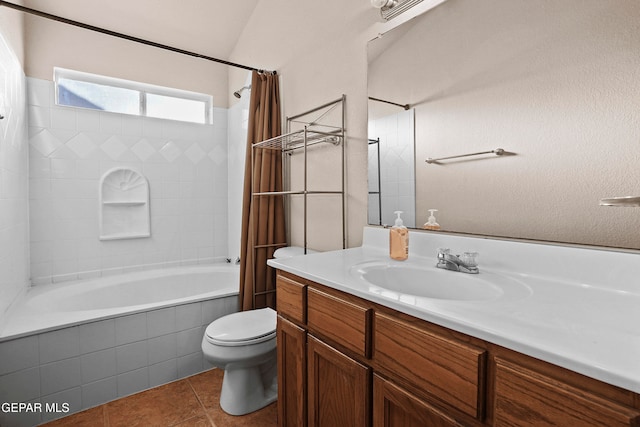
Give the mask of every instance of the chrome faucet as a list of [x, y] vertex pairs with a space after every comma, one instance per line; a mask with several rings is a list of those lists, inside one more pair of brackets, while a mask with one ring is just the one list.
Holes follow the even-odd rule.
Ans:
[[446, 248], [439, 248], [437, 256], [438, 260], [436, 267], [444, 269], [466, 273], [475, 274], [479, 273], [477, 261], [478, 253], [476, 252], [465, 252], [461, 255], [454, 255], [450, 253], [450, 249]]

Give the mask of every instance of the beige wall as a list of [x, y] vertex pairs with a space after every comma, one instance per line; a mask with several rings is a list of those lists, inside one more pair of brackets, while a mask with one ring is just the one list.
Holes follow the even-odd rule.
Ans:
[[[203, 93], [212, 94], [215, 107], [226, 107], [228, 103], [228, 66], [148, 46], [31, 15], [25, 15], [26, 50], [25, 55], [25, 72], [28, 77], [52, 80], [54, 66]], [[214, 24], [215, 17], [210, 12], [215, 7], [201, 3], [207, 0], [198, 0], [188, 8], [184, 7], [185, 3], [168, 0], [154, 2], [105, 2], [94, 8], [90, 2], [82, 0], [67, 0], [52, 2], [41, 0], [28, 0], [27, 5], [32, 8], [111, 30], [214, 57], [225, 58], [229, 52], [216, 50], [216, 39], [221, 35], [213, 34], [208, 37], [196, 37], [187, 29], [176, 27], [173, 17], [184, 11], [185, 16], [179, 16], [203, 28]], [[154, 20], [144, 19], [149, 14], [153, 14]]]
[[[248, 62], [279, 71], [281, 78], [284, 115], [292, 116], [337, 98], [346, 94], [347, 164], [347, 185], [348, 189], [347, 208], [347, 246], [358, 246], [361, 242], [362, 228], [366, 224], [367, 204], [367, 101], [367, 85], [366, 81], [367, 65], [366, 45], [371, 35], [371, 28], [380, 18], [368, 1], [354, 1], [330, 0], [322, 2], [277, 0], [260, 1], [237, 45], [232, 56], [234, 60]], [[309, 247], [322, 250], [336, 249], [334, 232], [340, 230], [340, 225], [335, 216], [329, 216], [312, 211], [309, 220]], [[309, 178], [335, 181], [339, 176], [339, 166], [335, 165], [333, 170], [325, 171], [324, 176]], [[301, 245], [300, 227], [294, 226], [293, 244]], [[232, 71], [229, 81], [236, 85], [243, 81], [241, 76], [236, 77]]]

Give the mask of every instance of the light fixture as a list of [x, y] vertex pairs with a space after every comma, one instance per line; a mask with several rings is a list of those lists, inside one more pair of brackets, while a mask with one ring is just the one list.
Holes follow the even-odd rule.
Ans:
[[370, 0], [373, 7], [380, 9], [380, 13], [382, 18], [387, 21], [400, 14], [408, 10], [417, 4], [424, 0]]
[[372, 6], [379, 9], [386, 8], [390, 8], [394, 6], [398, 3], [397, 2], [396, 0], [371, 0], [371, 2]]

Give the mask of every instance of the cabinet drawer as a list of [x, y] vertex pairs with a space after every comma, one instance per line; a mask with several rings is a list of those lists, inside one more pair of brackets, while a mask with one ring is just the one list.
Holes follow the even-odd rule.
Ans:
[[306, 323], [306, 301], [307, 285], [286, 276], [279, 274], [276, 281], [276, 307], [279, 314], [286, 318], [302, 324]]
[[308, 327], [311, 332], [315, 332], [334, 341], [359, 355], [366, 357], [370, 357], [370, 337], [371, 309], [352, 303], [330, 295], [313, 288], [308, 289]]
[[484, 414], [484, 387], [486, 364], [486, 350], [437, 335], [431, 332], [380, 313], [375, 313], [374, 358], [376, 365], [391, 375], [398, 377], [430, 395], [480, 420]]
[[640, 410], [628, 408], [603, 399], [588, 392], [577, 389], [562, 382], [502, 359], [496, 359], [495, 402], [495, 426], [515, 426], [546, 425], [591, 427], [602, 426], [612, 427], [635, 426], [640, 425]]

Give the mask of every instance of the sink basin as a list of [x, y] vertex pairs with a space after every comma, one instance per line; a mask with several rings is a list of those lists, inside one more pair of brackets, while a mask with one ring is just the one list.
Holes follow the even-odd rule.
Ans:
[[355, 265], [349, 272], [356, 278], [369, 284], [369, 291], [396, 298], [402, 295], [441, 300], [466, 301], [485, 301], [526, 296], [531, 294], [530, 288], [514, 278], [500, 274], [482, 271], [478, 274], [469, 274], [439, 269], [434, 266], [424, 266], [394, 262], [377, 261]]

